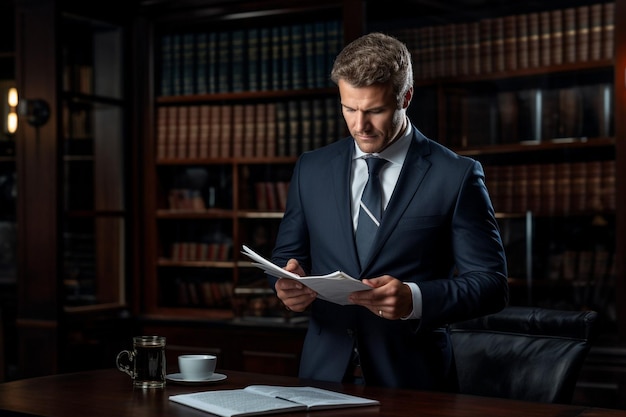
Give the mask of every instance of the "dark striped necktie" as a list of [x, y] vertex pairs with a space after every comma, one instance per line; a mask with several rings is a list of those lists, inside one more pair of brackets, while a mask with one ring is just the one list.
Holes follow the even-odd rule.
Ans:
[[365, 160], [368, 166], [369, 177], [361, 198], [359, 216], [356, 233], [356, 243], [361, 266], [363, 268], [368, 256], [375, 236], [382, 217], [383, 208], [381, 183], [379, 177], [379, 173], [382, 168], [388, 161], [377, 157], [370, 157]]

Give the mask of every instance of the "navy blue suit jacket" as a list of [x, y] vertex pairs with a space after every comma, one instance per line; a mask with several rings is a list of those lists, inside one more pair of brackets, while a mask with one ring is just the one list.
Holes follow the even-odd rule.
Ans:
[[[387, 320], [358, 305], [342, 306], [316, 299], [311, 306], [309, 327], [305, 340], [300, 367], [300, 377], [341, 382], [348, 366], [354, 346], [358, 346], [363, 374], [367, 384], [425, 389], [445, 389], [451, 365], [451, 347], [445, 324], [498, 311], [508, 303], [506, 259], [494, 213], [485, 184], [483, 169], [477, 161], [456, 154], [424, 136], [413, 126], [413, 138], [395, 189], [386, 209], [369, 260], [362, 271], [355, 244], [351, 213], [350, 172], [354, 146], [353, 137], [346, 138], [320, 149], [303, 154], [296, 164], [290, 185], [285, 215], [280, 226], [271, 260], [282, 267], [291, 258], [297, 259], [309, 275], [320, 275], [340, 270], [360, 279], [389, 274], [405, 282], [416, 282], [423, 294], [422, 320]], [[273, 287], [276, 278], [269, 278]]]

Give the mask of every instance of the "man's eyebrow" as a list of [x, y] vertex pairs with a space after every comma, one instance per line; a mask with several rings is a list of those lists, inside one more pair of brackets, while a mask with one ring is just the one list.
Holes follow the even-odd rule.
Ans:
[[[379, 111], [383, 110], [388, 107], [384, 105], [380, 105], [382, 106], [378, 106], [366, 109], [358, 109], [361, 111], [366, 112]], [[356, 110], [356, 109], [347, 105], [343, 103], [341, 103], [341, 106], [352, 110]]]

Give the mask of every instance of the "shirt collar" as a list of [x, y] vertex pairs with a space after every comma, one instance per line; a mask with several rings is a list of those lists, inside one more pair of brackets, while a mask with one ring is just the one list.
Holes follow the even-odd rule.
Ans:
[[376, 156], [387, 160], [394, 164], [398, 164], [402, 165], [406, 156], [411, 141], [412, 133], [412, 126], [409, 120], [407, 118], [407, 125], [405, 130], [401, 137], [396, 140], [380, 153], [367, 154], [360, 150], [355, 140], [354, 143], [354, 148], [355, 150], [353, 159], [363, 158], [367, 155]]

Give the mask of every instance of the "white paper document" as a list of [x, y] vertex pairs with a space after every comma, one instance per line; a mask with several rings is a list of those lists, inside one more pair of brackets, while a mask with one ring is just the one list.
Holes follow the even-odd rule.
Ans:
[[361, 406], [380, 405], [379, 401], [312, 387], [298, 387], [259, 385], [252, 385], [243, 389], [219, 390], [200, 392], [170, 396], [168, 400], [224, 417], [237, 417], [270, 414], [292, 411], [354, 407]]
[[301, 277], [274, 264], [255, 252], [244, 244], [242, 253], [253, 260], [252, 264], [257, 267], [263, 270], [268, 274], [273, 276], [293, 279], [298, 281], [317, 292], [320, 299], [343, 305], [352, 304], [348, 299], [349, 294], [356, 291], [371, 290], [371, 288], [362, 282], [340, 271], [336, 271], [330, 274], [319, 276], [307, 276]]

